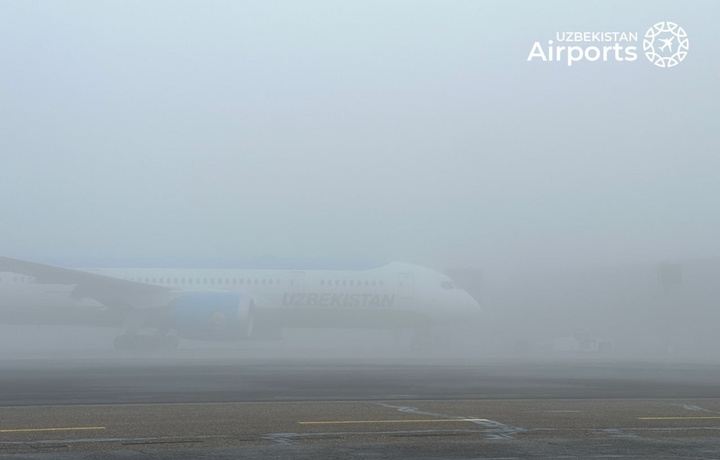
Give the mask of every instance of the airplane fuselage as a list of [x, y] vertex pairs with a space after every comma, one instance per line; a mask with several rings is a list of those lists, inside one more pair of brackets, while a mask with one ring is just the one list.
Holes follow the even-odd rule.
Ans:
[[[412, 327], [429, 322], [453, 322], [475, 315], [479, 310], [476, 302], [464, 291], [455, 287], [451, 280], [442, 274], [420, 266], [400, 263], [390, 263], [382, 265], [352, 269], [254, 268], [227, 269], [163, 268], [109, 268], [79, 269], [79, 271], [140, 284], [166, 288], [166, 293], [147, 297], [133, 307], [138, 310], [153, 310], [172, 303], [169, 299], [187, 292], [233, 292], [251, 299], [256, 321], [273, 323], [282, 327]], [[0, 273], [0, 310], [7, 308], [17, 309], [39, 307], [46, 311], [71, 307], [81, 311], [113, 310], [98, 300], [84, 297], [74, 284], [39, 283], [31, 276], [9, 273]]]

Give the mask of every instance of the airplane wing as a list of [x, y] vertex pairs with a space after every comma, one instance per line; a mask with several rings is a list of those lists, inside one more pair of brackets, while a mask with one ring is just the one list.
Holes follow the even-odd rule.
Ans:
[[95, 299], [107, 307], [124, 308], [136, 308], [160, 306], [171, 290], [167, 287], [125, 280], [79, 270], [54, 266], [7, 257], [0, 256], [0, 272], [8, 272], [26, 275], [34, 278], [38, 283], [47, 284], [64, 284], [76, 286], [73, 292], [74, 297]]

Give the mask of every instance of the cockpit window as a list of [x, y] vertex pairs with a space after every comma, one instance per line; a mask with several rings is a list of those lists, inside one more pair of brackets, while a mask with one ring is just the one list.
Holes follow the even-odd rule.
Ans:
[[454, 289], [456, 288], [454, 284], [450, 281], [448, 280], [446, 280], [441, 282], [441, 287], [444, 289]]

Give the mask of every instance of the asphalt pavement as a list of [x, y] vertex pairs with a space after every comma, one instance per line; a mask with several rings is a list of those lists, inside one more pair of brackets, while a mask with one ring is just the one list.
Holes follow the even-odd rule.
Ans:
[[64, 459], [69, 458], [156, 458], [160, 459], [233, 458], [464, 458], [720, 458], [720, 366], [711, 364], [658, 362], [618, 362], [610, 360], [574, 360], [458, 362], [451, 359], [412, 357], [406, 359], [272, 356], [260, 353], [238, 356], [206, 350], [161, 356], [127, 356], [109, 353], [48, 358], [0, 359], [0, 458]]

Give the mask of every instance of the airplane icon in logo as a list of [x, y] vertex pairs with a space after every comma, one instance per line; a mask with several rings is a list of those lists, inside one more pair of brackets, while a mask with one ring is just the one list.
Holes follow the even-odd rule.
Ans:
[[671, 53], [672, 51], [672, 42], [674, 37], [671, 37], [663, 39], [658, 39], [664, 44], [658, 50], [663, 51], [666, 47]]

